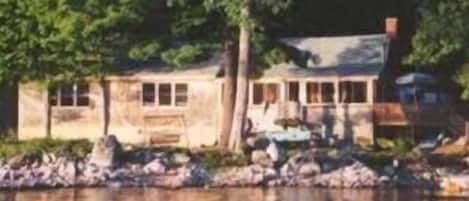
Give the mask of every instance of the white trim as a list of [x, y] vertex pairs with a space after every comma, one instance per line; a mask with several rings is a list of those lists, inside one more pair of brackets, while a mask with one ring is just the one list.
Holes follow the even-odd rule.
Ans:
[[[143, 81], [139, 82], [141, 92], [140, 99], [140, 105], [142, 108], [149, 109], [155, 108], [162, 109], [184, 109], [188, 108], [189, 103], [190, 85], [188, 82], [172, 81], [153, 81], [141, 80]], [[154, 84], [155, 86], [154, 88], [155, 90], [154, 95], [155, 93], [154, 104], [152, 105], [144, 105], [143, 102], [143, 84]], [[187, 96], [186, 104], [183, 106], [176, 106], [176, 84], [185, 84], [187, 87], [187, 92], [186, 96]], [[169, 84], [170, 86], [170, 105], [160, 105], [159, 100], [159, 89], [161, 84]]]

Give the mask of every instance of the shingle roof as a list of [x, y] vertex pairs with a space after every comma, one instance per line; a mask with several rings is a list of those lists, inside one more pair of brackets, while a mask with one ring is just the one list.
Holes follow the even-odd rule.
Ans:
[[[375, 35], [366, 35], [331, 37], [290, 38], [281, 39], [282, 42], [299, 50], [310, 58], [306, 67], [301, 67], [293, 62], [279, 64], [263, 71], [263, 77], [303, 78], [301, 77], [330, 76], [376, 75], [378, 75], [385, 66], [389, 41], [384, 34], [377, 34]], [[120, 75], [136, 77], [155, 76], [182, 77], [195, 77], [212, 79], [216, 77], [220, 70], [222, 62], [222, 55], [218, 53], [213, 56], [208, 60], [194, 64], [188, 65], [181, 69], [174, 69], [160, 62], [152, 63], [144, 65], [140, 64], [132, 66]]]
[[375, 35], [362, 35], [352, 36], [330, 37], [293, 38], [285, 38], [280, 41], [301, 51], [310, 58], [305, 67], [301, 67], [292, 62], [279, 64], [274, 66], [264, 71], [263, 75], [269, 77], [303, 77], [326, 76], [341, 76], [364, 75], [378, 75], [385, 66], [387, 57], [389, 42], [385, 34], [377, 34]]

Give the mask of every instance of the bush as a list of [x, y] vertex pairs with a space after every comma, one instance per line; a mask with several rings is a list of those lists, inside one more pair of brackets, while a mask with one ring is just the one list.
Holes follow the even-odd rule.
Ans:
[[204, 166], [209, 172], [213, 172], [219, 168], [226, 167], [231, 167], [244, 166], [248, 164], [249, 160], [246, 156], [241, 154], [225, 153], [219, 151], [213, 150], [215, 151], [208, 151], [200, 153], [199, 152], [197, 156], [201, 161], [201, 162]]
[[75, 157], [82, 158], [86, 156], [86, 154], [90, 153], [92, 148], [92, 143], [87, 140], [73, 140], [67, 141], [63, 140], [43, 139], [36, 139], [25, 141], [21, 141], [13, 140], [10, 138], [6, 138], [1, 140], [0, 141], [0, 157], [5, 158], [10, 158], [18, 155], [39, 156], [44, 153], [53, 153], [57, 155], [63, 155], [69, 157]]
[[398, 153], [406, 153], [411, 152], [415, 145], [413, 140], [409, 137], [399, 137], [394, 140], [395, 148], [394, 146], [394, 151]]

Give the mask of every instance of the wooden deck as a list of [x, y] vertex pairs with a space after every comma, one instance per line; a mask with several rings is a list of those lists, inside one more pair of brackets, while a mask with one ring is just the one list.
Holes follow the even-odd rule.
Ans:
[[448, 125], [451, 113], [449, 105], [420, 105], [417, 107], [413, 105], [403, 105], [400, 103], [376, 103], [373, 108], [374, 116], [374, 120], [377, 125], [386, 126], [402, 126], [416, 124], [422, 126], [443, 126]]

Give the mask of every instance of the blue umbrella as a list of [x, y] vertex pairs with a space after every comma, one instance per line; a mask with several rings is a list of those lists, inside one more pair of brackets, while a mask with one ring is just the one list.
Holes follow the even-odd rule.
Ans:
[[408, 74], [397, 78], [396, 83], [396, 84], [401, 85], [417, 85], [428, 84], [432, 84], [436, 83], [436, 81], [433, 76], [428, 74], [422, 73], [410, 73]]

